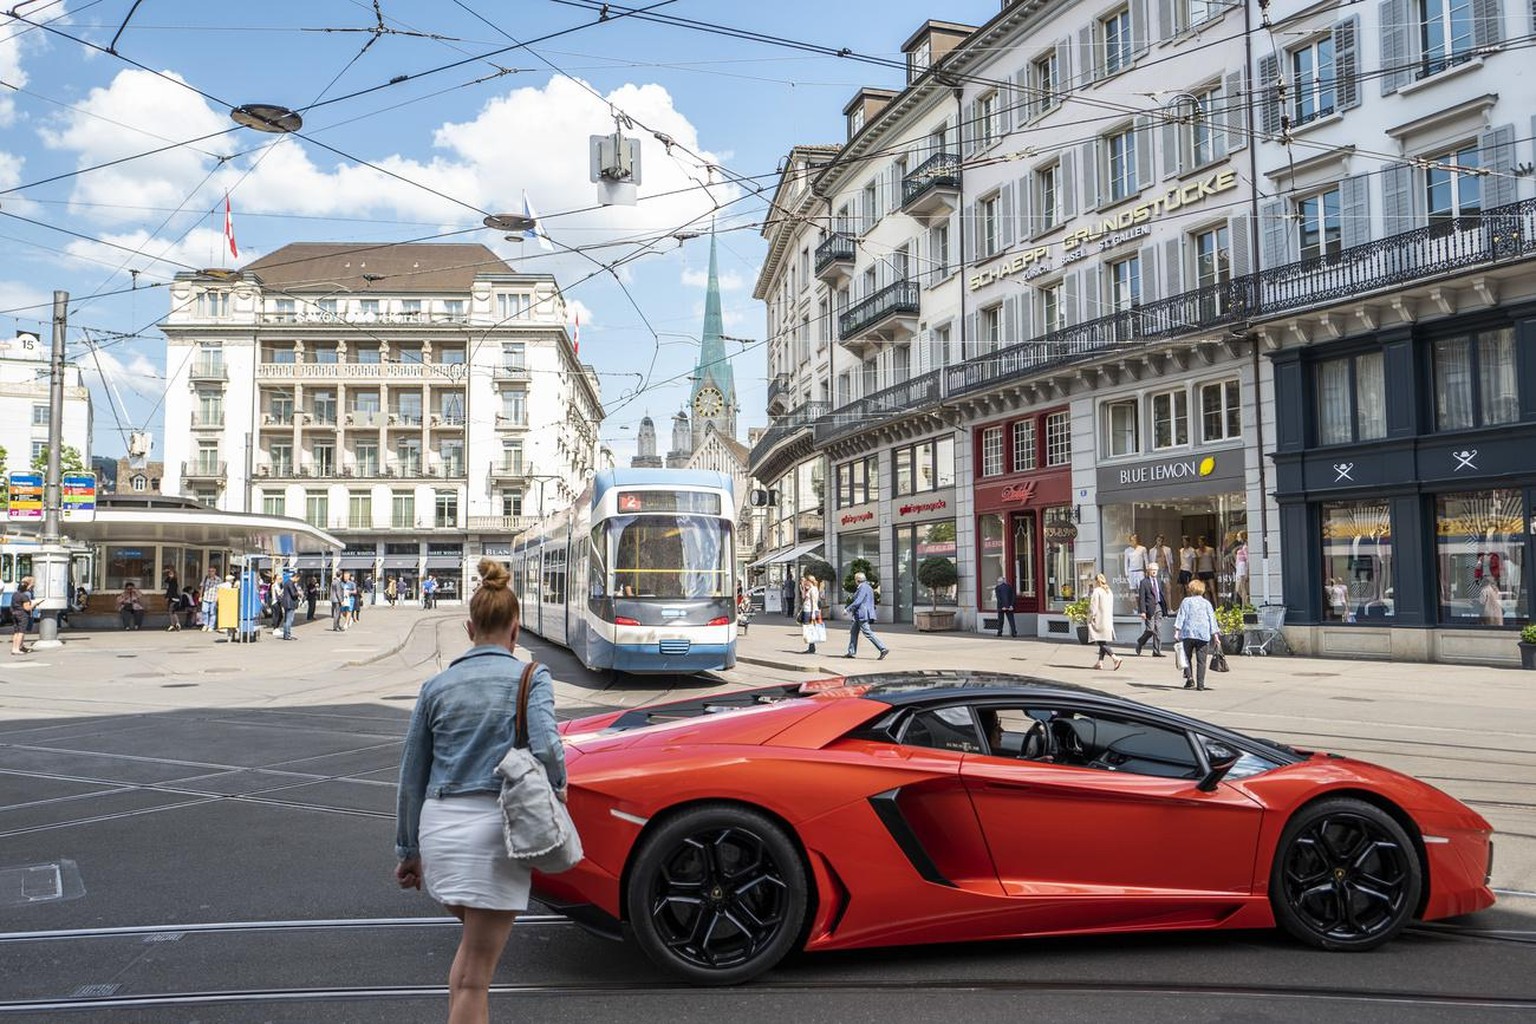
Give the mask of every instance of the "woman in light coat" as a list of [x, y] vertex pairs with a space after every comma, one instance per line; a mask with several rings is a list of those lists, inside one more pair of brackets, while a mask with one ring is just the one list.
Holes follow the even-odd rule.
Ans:
[[1098, 644], [1098, 658], [1093, 666], [1094, 670], [1101, 670], [1103, 660], [1107, 657], [1113, 661], [1113, 667], [1116, 671], [1121, 667], [1122, 659], [1113, 653], [1109, 645], [1114, 641], [1113, 596], [1106, 578], [1101, 572], [1095, 578], [1095, 582], [1090, 594], [1088, 628], [1089, 640]]
[[804, 654], [816, 654], [816, 644], [825, 628], [820, 608], [820, 591], [816, 577], [806, 572], [801, 583], [802, 637], [807, 644]]

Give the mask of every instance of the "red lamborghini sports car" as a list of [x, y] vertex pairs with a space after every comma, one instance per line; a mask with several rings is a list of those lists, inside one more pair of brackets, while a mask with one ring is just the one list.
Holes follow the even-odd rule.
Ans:
[[998, 674], [906, 672], [740, 691], [564, 722], [571, 808], [587, 857], [569, 873], [535, 877], [535, 897], [590, 928], [617, 937], [629, 934], [658, 965], [696, 984], [736, 984], [765, 971], [790, 952], [1052, 935], [1179, 929], [1280, 927], [1304, 943], [1330, 950], [1371, 950], [1411, 922], [1469, 913], [1490, 906], [1491, 827], [1481, 816], [1437, 789], [1389, 769], [1335, 755], [1301, 751], [1082, 687]]

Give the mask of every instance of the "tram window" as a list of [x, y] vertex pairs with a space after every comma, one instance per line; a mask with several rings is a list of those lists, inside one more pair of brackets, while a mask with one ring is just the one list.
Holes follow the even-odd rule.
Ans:
[[589, 593], [591, 598], [597, 599], [606, 596], [608, 583], [607, 578], [606, 540], [603, 528], [599, 525], [593, 528], [590, 535], [590, 557]]
[[614, 539], [614, 582], [620, 594], [667, 599], [694, 599], [726, 596], [729, 592], [730, 524], [723, 520], [691, 515], [650, 514], [635, 516], [619, 516], [608, 520], [608, 528]]

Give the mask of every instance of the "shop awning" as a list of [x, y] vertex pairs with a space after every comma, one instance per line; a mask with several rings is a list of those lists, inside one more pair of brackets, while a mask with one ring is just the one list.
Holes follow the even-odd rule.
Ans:
[[431, 569], [456, 569], [462, 566], [462, 556], [452, 555], [429, 555], [426, 560], [426, 568]]
[[374, 566], [374, 557], [365, 555], [342, 555], [337, 562], [337, 568], [345, 570], [370, 569]]
[[294, 560], [294, 568], [301, 570], [318, 570], [324, 568], [324, 560], [323, 556], [317, 555], [301, 555]]
[[415, 569], [418, 564], [418, 558], [415, 556], [386, 556], [383, 560], [383, 568], [387, 570], [392, 569]]
[[750, 564], [747, 568], [755, 568], [771, 564], [793, 562], [805, 555], [822, 548], [824, 542], [820, 540], [780, 549]]

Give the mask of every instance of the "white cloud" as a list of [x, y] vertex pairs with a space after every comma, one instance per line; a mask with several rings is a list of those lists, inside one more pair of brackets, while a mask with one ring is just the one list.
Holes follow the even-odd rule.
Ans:
[[577, 298], [566, 297], [567, 319], [573, 324], [578, 320], [583, 329], [595, 324], [597, 319], [591, 308]]
[[50, 310], [52, 299], [50, 293], [27, 283], [9, 280], [0, 280], [0, 309], [11, 310], [26, 310], [20, 317], [24, 320], [44, 320], [51, 316]]
[[[151, 399], [158, 398], [164, 386], [162, 369], [140, 352], [126, 352], [126, 363], [110, 348], [97, 348], [93, 354], [82, 354], [77, 361], [83, 370], [86, 383], [90, 386], [104, 386], [107, 381], [119, 391], [128, 391], [140, 397]], [[106, 396], [104, 393], [95, 399], [99, 405]]]
[[[706, 288], [708, 281], [707, 270], [701, 270], [686, 268], [682, 271], [681, 281], [684, 286], [696, 288]], [[720, 291], [735, 291], [744, 288], [746, 283], [744, 277], [735, 271], [728, 270], [718, 276]]]
[[[101, 242], [78, 240], [68, 244], [65, 249], [73, 255], [132, 270], [166, 276], [185, 270], [229, 265], [228, 251], [221, 228], [217, 230], [210, 228], [194, 228], [178, 239], [174, 235], [151, 237], [148, 231], [141, 229], [123, 233], [100, 235]], [[247, 262], [261, 254], [241, 247], [240, 263]], [[114, 245], [139, 252], [136, 256]]]
[[[270, 149], [218, 169], [212, 154], [254, 142], [249, 133], [138, 159], [79, 178], [74, 200], [132, 206], [177, 206], [214, 170], [212, 177], [188, 206], [192, 210], [210, 208], [228, 188], [237, 212], [324, 216], [396, 217], [458, 226], [480, 220], [476, 210], [520, 212], [525, 190], [559, 249], [632, 238], [647, 239], [692, 226], [715, 209], [716, 200], [694, 185], [709, 178], [682, 146], [714, 163], [699, 141], [696, 130], [660, 85], [625, 85], [601, 99], [569, 79], [554, 77], [542, 88], [518, 88], [490, 100], [468, 121], [444, 123], [416, 145], [390, 130], [375, 136], [406, 152], [374, 152], [349, 143], [358, 155], [399, 178], [351, 161], [331, 158], [293, 137], [281, 138]], [[47, 147], [76, 152], [80, 167], [143, 152], [172, 130], [178, 140], [219, 131], [231, 123], [195, 94], [146, 71], [127, 70], [91, 93], [81, 105], [86, 112], [131, 126], [124, 128], [73, 110], [41, 132]], [[641, 139], [643, 178], [638, 205], [560, 215], [594, 205], [596, 193], [588, 178], [588, 136], [611, 130], [613, 106], [630, 112], [636, 119], [676, 141], [672, 154], [648, 132], [630, 132]], [[584, 258], [483, 239], [526, 269], [553, 272], [591, 266]], [[93, 210], [92, 216], [122, 223], [144, 215], [134, 210]], [[740, 194], [734, 185], [716, 185], [712, 194], [722, 203]], [[612, 259], [627, 250], [616, 247], [595, 250], [598, 259]], [[470, 204], [454, 203], [411, 182]]]

